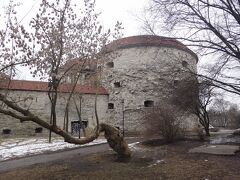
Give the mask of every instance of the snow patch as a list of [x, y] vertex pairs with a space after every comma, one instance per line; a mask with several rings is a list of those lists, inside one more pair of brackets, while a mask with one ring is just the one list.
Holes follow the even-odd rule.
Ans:
[[61, 139], [54, 139], [53, 138], [52, 143], [48, 143], [48, 140], [43, 138], [37, 139], [31, 138], [33, 139], [11, 139], [5, 142], [0, 143], [0, 161], [2, 161], [18, 157], [23, 157], [29, 155], [40, 154], [46, 152], [51, 152], [63, 149], [75, 148], [77, 147], [88, 146], [105, 143], [108, 142], [104, 139], [97, 139], [87, 144], [81, 145], [70, 144], [66, 142], [65, 142]]
[[136, 148], [136, 145], [140, 143], [141, 142], [136, 142], [128, 144], [129, 148]]
[[155, 166], [160, 163], [164, 163], [166, 161], [162, 160], [158, 160], [154, 163], [149, 165], [148, 167], [152, 167]]

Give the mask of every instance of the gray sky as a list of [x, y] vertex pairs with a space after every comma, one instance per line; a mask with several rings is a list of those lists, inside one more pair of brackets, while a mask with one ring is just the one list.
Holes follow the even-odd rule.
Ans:
[[103, 13], [102, 14], [102, 21], [104, 25], [109, 26], [113, 26], [117, 20], [123, 23], [124, 31], [124, 35], [127, 36], [136, 35], [140, 33], [139, 29], [140, 25], [138, 21], [136, 19], [135, 15], [140, 13], [141, 10], [148, 1], [149, 0], [97, 0], [97, 10], [98, 10]]
[[[96, 11], [101, 12], [100, 21], [103, 25], [105, 29], [114, 27], [115, 23], [119, 21], [123, 23], [124, 31], [123, 29], [124, 36], [129, 36], [141, 34], [140, 22], [137, 19], [136, 15], [139, 15], [144, 6], [147, 5], [149, 0], [96, 0]], [[34, 16], [38, 9], [38, 6], [41, 0], [14, 0], [14, 2], [19, 2], [23, 4], [17, 10], [19, 19], [23, 20], [21, 23], [27, 25], [30, 19]], [[20, 72], [17, 78], [20, 79], [32, 80], [33, 79], [29, 72], [29, 69], [25, 68], [19, 68]], [[3, 11], [2, 7], [8, 4], [9, 0], [0, 0], [0, 26], [2, 21], [1, 20]], [[232, 101], [236, 100], [235, 97], [229, 97], [228, 100]], [[206, 64], [202, 59], [200, 64]], [[71, 0], [77, 2], [83, 0]]]
[[[106, 28], [104, 29], [113, 28], [117, 21], [122, 22], [124, 28], [123, 32], [124, 36], [129, 36], [136, 35], [140, 34], [140, 24], [135, 15], [139, 15], [142, 9], [148, 2], [148, 0], [96, 0], [96, 8], [97, 12], [101, 12], [100, 19], [100, 23]], [[38, 10], [41, 0], [14, 0], [15, 3], [21, 3], [20, 7], [16, 9], [17, 11], [19, 20], [21, 20], [21, 24], [28, 25], [31, 18], [35, 16], [35, 15]], [[20, 67], [22, 68], [18, 68], [20, 72], [18, 74], [17, 79], [22, 79], [31, 80], [33, 79], [29, 72], [28, 68]], [[2, 6], [7, 6], [10, 0], [0, 0], [0, 24], [1, 26], [1, 21], [3, 10]], [[78, 2], [79, 0], [71, 0], [74, 2]]]
[[[140, 33], [139, 28], [139, 23], [136, 19], [135, 15], [140, 13], [141, 9], [148, 3], [148, 0], [96, 0], [96, 8], [97, 12], [101, 12], [100, 20], [103, 25], [104, 25], [106, 29], [114, 26], [117, 21], [119, 21], [123, 23], [124, 31], [123, 30], [124, 36], [127, 36], [136, 35]], [[41, 1], [42, 0], [14, 0], [14, 2], [18, 2], [23, 4], [17, 9], [18, 17], [23, 21], [20, 23], [24, 24], [28, 24], [29, 20], [33, 17], [37, 11], [39, 6], [38, 6]], [[10, 0], [0, 0], [0, 6], [1, 8], [0, 15], [3, 11], [2, 7], [7, 5], [9, 1]], [[84, 0], [72, 0], [73, 2], [82, 1]]]

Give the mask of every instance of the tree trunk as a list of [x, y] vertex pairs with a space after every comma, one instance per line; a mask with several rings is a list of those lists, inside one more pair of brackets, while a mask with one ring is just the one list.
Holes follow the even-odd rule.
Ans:
[[209, 127], [204, 127], [206, 135], [206, 136], [210, 137]]
[[131, 152], [129, 148], [128, 149], [128, 145], [124, 139], [123, 135], [122, 135], [118, 129], [110, 125], [103, 123], [101, 123], [100, 126], [100, 132], [104, 132], [105, 137], [107, 140], [110, 147], [116, 152], [117, 152], [119, 158], [122, 158], [127, 159], [131, 157]]

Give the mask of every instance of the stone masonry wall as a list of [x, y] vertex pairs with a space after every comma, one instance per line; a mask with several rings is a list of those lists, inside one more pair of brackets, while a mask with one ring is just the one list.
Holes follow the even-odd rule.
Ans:
[[[108, 119], [117, 126], [124, 128], [126, 132], [140, 132], [145, 129], [144, 120], [144, 109], [149, 108], [144, 106], [144, 102], [149, 101], [153, 101], [154, 105], [160, 104], [170, 97], [174, 86], [189, 75], [181, 71], [186, 67], [196, 72], [196, 67], [197, 59], [189, 52], [174, 48], [151, 46], [139, 46], [137, 47], [120, 48], [110, 53], [106, 55], [112, 56], [112, 53], [116, 53], [117, 55], [115, 59], [104, 58], [109, 59], [105, 64], [103, 68], [102, 81], [102, 86], [107, 89], [109, 96], [109, 103], [114, 104], [114, 108], [108, 110]], [[109, 62], [113, 62], [113, 67], [108, 65]], [[196, 118], [192, 117], [191, 120], [196, 122]], [[124, 110], [124, 116], [123, 113], [123, 108]]]
[[[155, 36], [133, 36], [114, 41], [106, 46], [105, 57], [99, 60], [96, 72], [99, 70], [98, 74], [101, 70], [101, 84], [107, 91], [108, 95], [98, 95], [97, 107], [99, 116], [101, 122], [105, 122], [118, 127], [128, 133], [140, 133], [145, 130], [146, 122], [144, 119], [145, 111], [159, 104], [164, 104], [172, 95], [174, 87], [186, 78], [192, 75], [183, 71], [189, 69], [196, 73], [197, 56], [183, 44], [176, 40], [170, 38]], [[34, 91], [11, 91], [10, 95], [16, 99], [27, 97], [33, 97], [27, 99], [23, 106], [28, 107], [40, 116], [44, 118], [48, 121], [50, 113], [50, 104], [46, 92]], [[0, 120], [0, 130], [4, 128], [8, 128], [12, 129], [13, 133], [32, 133], [37, 126], [32, 123], [26, 123], [20, 124], [18, 120], [14, 120], [8, 117], [1, 115]], [[89, 127], [93, 128], [95, 125], [94, 104], [95, 94], [82, 94], [82, 119], [89, 121]], [[62, 126], [64, 117], [65, 103], [68, 96], [66, 93], [61, 93], [58, 101], [57, 110], [58, 125]], [[193, 114], [182, 118], [183, 123], [186, 124], [190, 130], [198, 120]], [[73, 120], [78, 120], [77, 112], [72, 101], [70, 108], [70, 122]], [[80, 102], [79, 97], [75, 96], [77, 104]]]
[[[30, 91], [11, 91], [9, 96], [17, 101], [25, 99], [25, 102], [18, 103], [23, 107], [28, 108], [36, 114], [47, 121], [49, 121], [50, 117], [50, 103], [48, 97], [47, 92]], [[1, 114], [0, 119], [0, 129], [1, 133], [4, 128], [12, 129], [12, 134], [17, 135], [35, 135], [35, 128], [40, 127], [40, 126], [34, 123], [30, 122], [26, 122], [22, 123], [18, 120]], [[94, 110], [95, 94], [82, 94], [82, 120], [88, 121], [88, 128], [93, 129], [96, 124]], [[64, 115], [66, 103], [66, 99], [68, 98], [68, 93], [63, 93], [58, 95], [59, 97], [56, 109], [57, 111], [57, 125], [63, 128]], [[106, 95], [98, 95], [97, 100], [97, 107], [98, 113], [100, 120], [100, 122], [104, 122], [105, 120], [107, 108], [108, 96]], [[69, 112], [69, 133], [71, 130], [71, 121], [78, 120], [77, 111], [73, 102], [73, 100], [70, 105]], [[79, 96], [75, 96], [76, 103], [79, 105], [80, 101]], [[49, 131], [44, 130], [43, 133], [47, 133]]]

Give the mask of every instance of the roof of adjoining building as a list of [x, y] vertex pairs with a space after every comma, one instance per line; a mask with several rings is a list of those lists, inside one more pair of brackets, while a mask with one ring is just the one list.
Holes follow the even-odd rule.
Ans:
[[134, 47], [145, 46], [158, 46], [174, 48], [182, 50], [187, 52], [194, 56], [198, 62], [198, 58], [196, 54], [185, 45], [179, 41], [173, 38], [166, 37], [153, 35], [140, 35], [138, 36], [132, 36], [119, 39], [112, 42], [107, 45], [106, 46], [104, 50], [105, 50], [108, 52], [114, 51], [114, 50], [118, 49], [122, 49]]
[[[31, 91], [48, 92], [49, 88], [48, 87], [48, 82], [36, 81], [17, 80], [11, 80], [9, 85], [8, 82], [8, 81], [1, 82], [0, 85], [0, 89], [18, 90], [21, 91]], [[85, 94], [96, 94], [107, 95], [108, 93], [105, 88], [101, 87], [97, 87], [81, 85], [77, 84], [75, 89], [74, 92]], [[59, 92], [64, 93], [66, 93], [71, 92], [73, 85], [71, 84], [61, 84], [59, 87]]]

